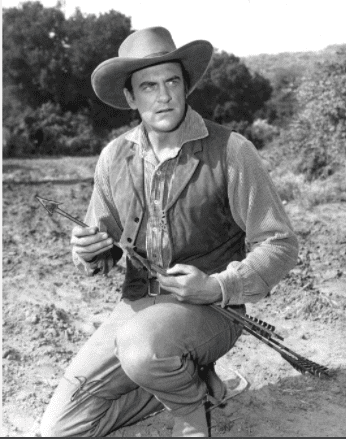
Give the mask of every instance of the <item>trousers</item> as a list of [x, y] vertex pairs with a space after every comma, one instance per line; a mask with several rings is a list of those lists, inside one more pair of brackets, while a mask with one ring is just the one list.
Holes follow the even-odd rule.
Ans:
[[109, 317], [95, 332], [78, 353], [66, 370], [49, 403], [41, 421], [41, 433], [43, 437], [65, 437], [104, 436], [122, 427], [130, 425], [163, 408], [171, 412], [173, 416], [183, 416], [196, 410], [203, 402], [207, 393], [206, 383], [198, 375], [199, 366], [204, 366], [214, 362], [229, 351], [241, 334], [241, 326], [222, 315], [208, 305], [196, 305], [180, 302], [170, 295], [161, 295], [156, 297], [147, 296], [135, 301], [124, 299], [119, 302]]

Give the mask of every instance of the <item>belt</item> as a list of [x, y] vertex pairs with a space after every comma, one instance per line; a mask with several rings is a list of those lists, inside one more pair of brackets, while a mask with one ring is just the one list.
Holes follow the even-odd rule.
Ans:
[[153, 297], [155, 297], [161, 295], [167, 295], [171, 294], [170, 292], [162, 288], [161, 287], [159, 282], [156, 277], [151, 277], [147, 280], [149, 280], [148, 285], [148, 296]]

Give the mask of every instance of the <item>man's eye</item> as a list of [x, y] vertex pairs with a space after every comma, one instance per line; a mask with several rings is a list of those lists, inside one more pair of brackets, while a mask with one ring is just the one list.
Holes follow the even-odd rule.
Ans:
[[179, 83], [179, 79], [173, 79], [169, 81], [168, 80], [168, 84], [172, 86], [174, 86], [178, 84]]
[[150, 91], [154, 89], [154, 84], [148, 84], [144, 86], [143, 85], [143, 90], [146, 91]]

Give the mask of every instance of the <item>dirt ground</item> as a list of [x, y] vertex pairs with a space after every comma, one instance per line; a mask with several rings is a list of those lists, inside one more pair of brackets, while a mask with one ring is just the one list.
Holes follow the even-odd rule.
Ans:
[[[95, 158], [56, 158], [58, 159], [8, 160], [3, 162], [3, 369], [3, 436], [11, 437], [38, 436], [40, 418], [65, 368], [82, 344], [102, 322], [117, 302], [123, 277], [123, 267], [116, 268], [108, 277], [88, 278], [76, 271], [71, 261], [69, 239], [72, 223], [60, 216], [50, 218], [34, 197], [38, 195], [64, 203], [62, 208], [83, 220], [92, 188], [92, 180]], [[325, 379], [302, 375], [294, 369], [274, 351], [250, 335], [242, 335], [234, 349], [223, 358], [223, 365], [241, 373], [250, 384], [245, 391], [231, 399], [227, 405], [211, 411], [211, 437], [344, 437], [346, 433], [346, 223], [346, 203], [324, 204], [307, 210], [297, 203], [291, 202], [285, 205], [300, 240], [300, 255], [297, 266], [272, 292], [270, 297], [257, 304], [248, 307], [248, 313], [275, 325], [278, 331], [285, 339], [284, 344], [305, 357], [331, 368], [335, 372], [331, 378]], [[116, 431], [111, 436], [138, 437], [171, 436], [172, 418], [164, 412], [135, 425]]]

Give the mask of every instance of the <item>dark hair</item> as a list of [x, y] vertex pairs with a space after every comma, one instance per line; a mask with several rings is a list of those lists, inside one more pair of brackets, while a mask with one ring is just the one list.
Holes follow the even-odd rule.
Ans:
[[[180, 60], [173, 60], [170, 62], [175, 62], [180, 64], [182, 71], [186, 94], [190, 87], [190, 78], [188, 73], [183, 64]], [[127, 78], [125, 82], [124, 87], [133, 95], [132, 76], [136, 71], [143, 70], [141, 69], [131, 72], [131, 73]], [[153, 64], [154, 65], [158, 65], [166, 63], [166, 61], [161, 63]]]
[[132, 79], [132, 74], [135, 72], [132, 72], [127, 78], [125, 82], [124, 87], [125, 88], [132, 94], [133, 94]]

